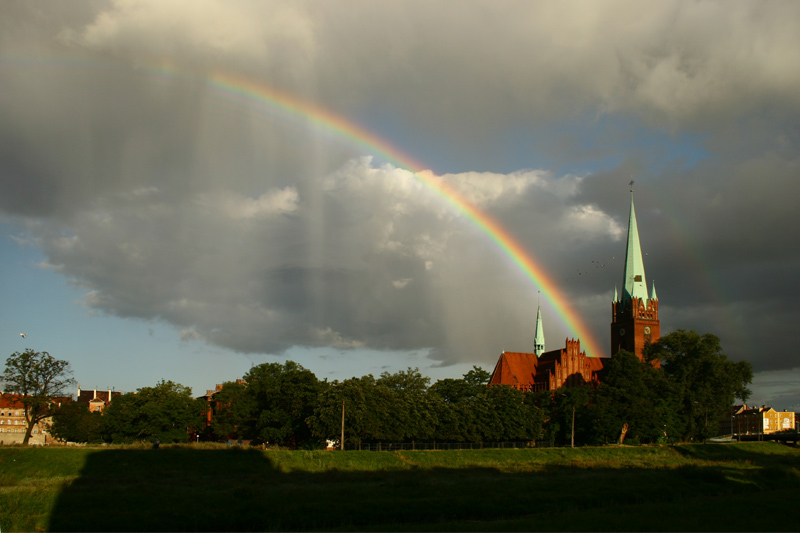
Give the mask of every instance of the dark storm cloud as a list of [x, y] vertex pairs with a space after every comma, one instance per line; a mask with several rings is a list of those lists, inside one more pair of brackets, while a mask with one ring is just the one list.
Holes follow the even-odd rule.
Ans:
[[[530, 348], [536, 290], [464, 216], [452, 211], [409, 174], [296, 126], [275, 120], [256, 102], [226, 98], [204, 80], [207, 73], [221, 70], [243, 75], [354, 117], [389, 116], [433, 156], [443, 141], [460, 155], [450, 168], [486, 168], [507, 153], [502, 145], [523, 131], [545, 160], [587, 168], [578, 175], [545, 169], [495, 172], [462, 172], [442, 177], [510, 230], [557, 280], [600, 340], [607, 339], [611, 295], [621, 273], [628, 208], [627, 185], [633, 175], [648, 278], [656, 280], [665, 329], [685, 327], [717, 333], [732, 356], [752, 360], [757, 369], [790, 368], [798, 364], [782, 343], [795, 342], [793, 295], [797, 270], [798, 120], [800, 113], [800, 7], [791, 3], [702, 2], [504, 3], [461, 2], [163, 2], [77, 3], [40, 9], [18, 1], [1, 6], [0, 210], [25, 221], [53, 267], [86, 290], [87, 307], [119, 316], [162, 320], [179, 327], [185, 340], [201, 340], [245, 352], [279, 353], [295, 345], [414, 350], [428, 348], [439, 362], [490, 361], [498, 351]], [[557, 347], [570, 332], [550, 322], [547, 347]], [[541, 168], [537, 161], [520, 160], [515, 168]]]

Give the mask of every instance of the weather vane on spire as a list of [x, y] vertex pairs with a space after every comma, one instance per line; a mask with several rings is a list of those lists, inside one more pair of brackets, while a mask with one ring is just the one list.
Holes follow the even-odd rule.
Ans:
[[629, 183], [630, 189], [631, 194], [633, 191], [634, 180], [632, 178], [631, 181]]

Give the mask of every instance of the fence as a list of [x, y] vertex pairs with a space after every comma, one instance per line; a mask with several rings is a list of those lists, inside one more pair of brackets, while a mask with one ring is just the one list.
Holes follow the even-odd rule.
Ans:
[[461, 450], [484, 449], [517, 449], [550, 447], [550, 443], [525, 441], [526, 442], [414, 442], [392, 443], [377, 442], [345, 443], [345, 450], [358, 451], [409, 451], [432, 450]]

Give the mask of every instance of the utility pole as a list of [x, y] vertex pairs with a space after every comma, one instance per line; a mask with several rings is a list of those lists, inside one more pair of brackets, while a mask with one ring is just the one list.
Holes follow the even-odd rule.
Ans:
[[571, 442], [571, 448], [574, 448], [575, 424], [575, 407], [573, 404], [572, 413], [572, 421]]
[[343, 398], [342, 403], [342, 409], [341, 428], [340, 449], [340, 451], [344, 451], [344, 430], [345, 408], [345, 402]]

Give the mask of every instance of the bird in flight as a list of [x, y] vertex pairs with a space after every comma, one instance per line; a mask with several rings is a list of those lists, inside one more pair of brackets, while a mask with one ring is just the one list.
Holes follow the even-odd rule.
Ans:
[[28, 336], [24, 333], [20, 333], [19, 335], [23, 338], [25, 338]]

